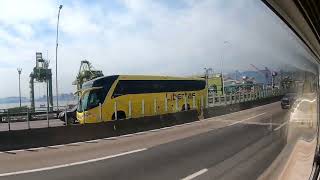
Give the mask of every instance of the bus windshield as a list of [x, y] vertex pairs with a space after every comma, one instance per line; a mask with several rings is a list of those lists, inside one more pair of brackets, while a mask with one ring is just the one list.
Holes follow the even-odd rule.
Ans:
[[102, 100], [104, 100], [102, 96], [103, 92], [102, 89], [95, 89], [85, 93], [85, 95], [81, 98], [80, 103], [80, 107], [78, 111], [80, 112], [85, 111], [89, 109], [91, 109], [95, 107], [100, 106], [98, 105], [104, 101]]
[[86, 82], [88, 83], [83, 84], [83, 89], [81, 90], [82, 96], [79, 103], [78, 112], [83, 112], [98, 106], [103, 103], [110, 89], [114, 82], [118, 77], [119, 76], [107, 76], [105, 77], [97, 78], [97, 79], [90, 81]]

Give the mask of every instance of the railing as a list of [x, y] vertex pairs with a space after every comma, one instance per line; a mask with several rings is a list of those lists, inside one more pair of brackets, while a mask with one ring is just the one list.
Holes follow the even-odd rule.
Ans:
[[208, 96], [208, 101], [207, 99], [208, 104], [207, 107], [211, 107], [218, 106], [226, 105], [235, 104], [243, 102], [254, 101], [260, 99], [282, 95], [286, 92], [285, 91], [276, 89], [277, 90], [266, 90], [251, 92], [244, 92], [242, 93], [240, 92], [232, 94], [228, 94], [220, 95], [213, 93], [209, 93]]

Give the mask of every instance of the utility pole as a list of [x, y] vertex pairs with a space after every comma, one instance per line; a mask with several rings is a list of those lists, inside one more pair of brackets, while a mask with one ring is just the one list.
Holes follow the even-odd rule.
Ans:
[[18, 73], [19, 77], [19, 95], [20, 109], [21, 107], [21, 84], [20, 86], [21, 82], [20, 77], [21, 76], [22, 68], [17, 68]]
[[[222, 50], [221, 61], [221, 72], [222, 86], [222, 94], [226, 93], [224, 91], [225, 86], [224, 88], [224, 84], [223, 69], [223, 52]], [[228, 44], [230, 45], [229, 41], [224, 41], [223, 43], [223, 47], [224, 46]]]
[[59, 102], [58, 97], [59, 97], [58, 90], [58, 60], [57, 62], [58, 58], [58, 36], [59, 24], [60, 12], [63, 6], [64, 5], [60, 5], [59, 7], [57, 21], [56, 36], [56, 97], [57, 107], [57, 111], [59, 108], [59, 104], [58, 100]]

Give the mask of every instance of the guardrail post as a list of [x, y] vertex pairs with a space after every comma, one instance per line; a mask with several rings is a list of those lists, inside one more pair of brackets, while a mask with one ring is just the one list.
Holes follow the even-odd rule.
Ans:
[[49, 118], [48, 109], [49, 107], [46, 108], [46, 113], [47, 123], [48, 129], [50, 127]]
[[203, 100], [203, 96], [201, 96], [201, 109], [203, 109], [203, 104], [204, 104]]
[[8, 129], [10, 132], [11, 128], [11, 127], [9, 115], [9, 110], [7, 110], [7, 115]]
[[142, 107], [141, 112], [142, 116], [144, 116], [145, 112], [145, 110], [144, 99], [142, 99], [142, 105], [141, 109]]
[[271, 95], [271, 90], [269, 88], [268, 93], [268, 97], [272, 96]]
[[[188, 110], [187, 107], [187, 98], [185, 94], [184, 97], [184, 110], [187, 111]], [[207, 99], [208, 101], [208, 96]]]
[[212, 97], [213, 101], [212, 102], [212, 106], [215, 106], [215, 92], [213, 92]]
[[103, 121], [102, 118], [102, 105], [103, 104], [99, 103], [99, 121], [102, 122]]
[[114, 108], [115, 120], [117, 120], [118, 119], [117, 114], [117, 102], [115, 100], [114, 104]]
[[29, 108], [27, 108], [27, 121], [28, 129], [32, 129], [30, 127], [30, 121], [29, 112]]
[[168, 112], [168, 101], [166, 97], [165, 98], [165, 112]]
[[274, 116], [271, 115], [270, 119], [270, 123], [269, 127], [270, 131], [273, 131], [273, 128], [272, 121], [273, 123], [272, 118]]
[[224, 96], [224, 104], [227, 105], [227, 97], [225, 93]]
[[175, 102], [175, 108], [176, 112], [180, 111], [178, 109], [178, 97], [176, 97]]
[[85, 125], [86, 121], [86, 113], [83, 109], [83, 122]]
[[65, 121], [66, 127], [68, 125], [67, 118], [67, 105], [65, 108]]
[[130, 99], [128, 104], [129, 108], [128, 106], [129, 110], [129, 114], [128, 115], [130, 119], [132, 115], [132, 104]]
[[207, 93], [205, 105], [206, 108], [208, 108], [209, 104], [209, 93]]
[[155, 98], [154, 100], [154, 113], [156, 116], [157, 112], [157, 102]]
[[234, 104], [236, 101], [236, 94], [234, 94], [232, 95], [231, 93], [231, 104]]
[[196, 108], [195, 97], [196, 96], [192, 96], [193, 98], [193, 108], [195, 109]]

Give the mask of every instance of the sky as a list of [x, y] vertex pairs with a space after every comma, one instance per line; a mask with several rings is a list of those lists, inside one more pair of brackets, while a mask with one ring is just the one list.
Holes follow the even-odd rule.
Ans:
[[[237, 70], [252, 70], [251, 63], [262, 69], [266, 66], [270, 68], [277, 68], [288, 64], [292, 65], [291, 60], [297, 58], [304, 60], [312, 58], [293, 34], [262, 2], [254, 0], [146, 0], [79, 0], [75, 1], [67, 0], [0, 0], [0, 79], [3, 84], [0, 89], [0, 97], [18, 96], [18, 78], [17, 67], [22, 68], [21, 82], [22, 96], [29, 97], [29, 76], [35, 64], [35, 52], [42, 52], [44, 57], [50, 61], [50, 65], [55, 75], [55, 45], [57, 16], [59, 4], [63, 5], [60, 17], [58, 63], [59, 92], [64, 93], [74, 92], [76, 87], [71, 84], [78, 72], [81, 60], [89, 60], [96, 69], [102, 70], [105, 75], [120, 74], [143, 74], [185, 76], [203, 73], [205, 67], [211, 67], [217, 72], [229, 72]], [[45, 84], [36, 84], [35, 96], [42, 96], [45, 92]], [[295, 65], [301, 68], [301, 63]], [[55, 76], [53, 78], [55, 85]]]

